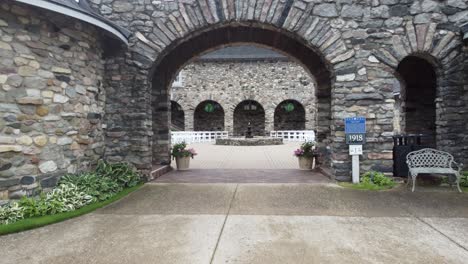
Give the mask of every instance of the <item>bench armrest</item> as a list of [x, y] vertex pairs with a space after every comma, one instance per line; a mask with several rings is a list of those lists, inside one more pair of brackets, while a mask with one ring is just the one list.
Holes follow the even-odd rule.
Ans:
[[462, 168], [463, 170], [463, 165], [462, 163], [458, 163], [454, 161], [452, 161], [451, 166], [453, 170], [454, 169], [452, 165], [456, 165], [454, 166], [458, 169], [455, 169], [460, 173], [461, 173]]

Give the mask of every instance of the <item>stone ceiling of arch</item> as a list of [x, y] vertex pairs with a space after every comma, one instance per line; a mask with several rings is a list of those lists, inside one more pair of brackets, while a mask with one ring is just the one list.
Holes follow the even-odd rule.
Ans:
[[231, 43], [255, 43], [265, 45], [286, 53], [297, 59], [315, 78], [319, 88], [330, 89], [331, 76], [322, 58], [316, 53], [293, 38], [287, 37], [282, 33], [277, 31], [261, 29], [254, 27], [224, 27], [203, 33], [189, 40], [178, 45], [176, 49], [170, 53], [163, 59], [155, 70], [156, 76], [169, 76], [178, 70], [195, 56], [211, 48]]

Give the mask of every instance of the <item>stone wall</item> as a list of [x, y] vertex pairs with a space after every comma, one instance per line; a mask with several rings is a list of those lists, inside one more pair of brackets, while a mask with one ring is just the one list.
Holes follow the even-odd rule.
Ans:
[[[403, 115], [394, 115], [401, 102], [396, 101], [393, 92], [399, 63], [409, 56], [417, 56], [431, 62], [437, 75], [436, 108], [436, 141], [438, 148], [451, 152], [458, 161], [468, 164], [467, 114], [468, 110], [468, 69], [467, 48], [463, 47], [459, 26], [468, 21], [468, 3], [463, 0], [379, 0], [349, 1], [254, 0], [192, 1], [90, 0], [93, 7], [104, 16], [134, 33], [127, 48], [118, 52], [108, 52], [103, 60], [102, 32], [89, 25], [67, 17], [7, 1], [0, 3], [0, 198], [17, 197], [24, 192], [19, 184], [21, 179], [32, 189], [40, 181], [44, 187], [53, 185], [58, 175], [85, 169], [102, 157], [115, 161], [130, 161], [143, 171], [150, 171], [152, 164], [169, 164], [170, 130], [170, 84], [176, 73], [195, 57], [208, 50], [234, 43], [253, 43], [271, 47], [294, 57], [313, 77], [303, 76], [308, 84], [314, 82], [312, 98], [303, 104], [306, 109], [306, 120], [315, 122], [328, 161], [337, 180], [348, 180], [350, 175], [350, 160], [344, 140], [343, 117], [359, 115], [367, 117], [367, 141], [362, 158], [363, 170], [372, 169], [390, 171], [392, 164], [392, 136], [405, 121]], [[244, 92], [254, 88], [239, 81], [232, 86], [240, 87], [242, 96], [230, 92], [229, 83], [221, 77], [228, 76], [229, 64], [217, 64], [211, 76], [220, 79], [206, 90], [221, 92], [211, 94], [197, 85], [199, 101], [212, 99], [223, 105], [226, 115], [230, 115], [241, 100], [250, 99], [258, 101], [265, 108], [266, 130], [273, 128], [274, 105], [298, 95], [280, 88], [268, 98], [254, 97]], [[304, 84], [290, 65], [279, 65], [287, 62], [261, 62], [262, 67], [270, 68], [268, 78], [258, 73], [253, 64], [234, 69], [244, 79], [271, 80], [275, 77], [293, 78], [297, 87]], [[196, 105], [188, 105], [184, 111], [191, 118]], [[209, 67], [211, 63], [191, 64], [186, 67]], [[307, 102], [316, 104], [309, 111]], [[308, 114], [316, 114], [317, 118], [309, 118]]]
[[[213, 1], [155, 1], [93, 0], [93, 6], [105, 16], [139, 34], [129, 46], [129, 55], [117, 68], [138, 67], [141, 79], [151, 75], [153, 115], [145, 120], [153, 123], [153, 163], [165, 162], [168, 151], [168, 93], [169, 84], [175, 73], [190, 59], [204, 51], [231, 42], [252, 42], [271, 46], [294, 56], [315, 76], [317, 92], [318, 120], [328, 121], [326, 126], [319, 126], [322, 135], [326, 137], [330, 164], [337, 179], [344, 180], [349, 179], [350, 160], [344, 140], [343, 118], [358, 115], [366, 116], [368, 123], [368, 143], [364, 146], [363, 165], [364, 169], [390, 170], [392, 163], [392, 136], [396, 128], [394, 124], [395, 102], [393, 87], [396, 80], [395, 72], [399, 64], [406, 56], [415, 55], [436, 61], [437, 82], [436, 117], [437, 146], [454, 154], [456, 158], [467, 164], [466, 147], [466, 109], [468, 105], [466, 94], [466, 52], [462, 48], [459, 26], [468, 21], [468, 6], [465, 0], [436, 1], [432, 0], [297, 1], [237, 0]], [[149, 107], [143, 106], [137, 112], [147, 112]], [[134, 83], [128, 82], [128, 89], [133, 89]], [[148, 140], [146, 136], [141, 138], [142, 143]], [[140, 152], [137, 157], [146, 156]], [[147, 95], [138, 93], [138, 97]]]
[[[243, 61], [197, 61], [189, 64], [181, 70], [182, 86], [172, 87], [171, 98], [182, 106], [185, 113], [186, 130], [193, 130], [194, 112], [198, 105], [206, 100], [212, 100], [219, 103], [224, 110], [224, 129], [233, 134], [234, 114], [235, 108], [242, 102], [246, 100], [255, 100], [264, 108], [265, 122], [262, 129], [268, 131], [274, 130], [274, 116], [276, 108], [285, 100], [294, 100], [301, 104], [305, 110], [306, 120], [305, 129], [316, 129], [317, 109], [315, 95], [315, 82], [312, 76], [300, 65], [292, 61], [277, 60]], [[265, 134], [264, 130], [259, 134]]]
[[104, 113], [105, 92], [102, 88], [104, 66], [101, 58], [102, 50], [99, 39], [99, 33], [95, 28], [70, 18], [21, 5], [13, 5], [10, 1], [2, 2], [0, 8], [0, 199], [19, 196], [25, 193], [19, 182], [27, 189], [35, 189], [40, 182], [43, 188], [53, 186], [58, 176], [83, 170], [96, 163], [104, 151], [104, 138], [101, 119]]

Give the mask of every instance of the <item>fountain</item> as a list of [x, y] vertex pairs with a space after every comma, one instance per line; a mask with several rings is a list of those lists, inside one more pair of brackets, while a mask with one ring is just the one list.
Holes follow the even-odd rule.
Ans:
[[281, 145], [283, 144], [283, 140], [282, 138], [278, 138], [262, 136], [253, 136], [252, 133], [251, 123], [249, 121], [247, 128], [247, 130], [245, 134], [245, 137], [240, 137], [226, 138], [222, 139], [220, 138], [216, 139], [216, 145], [220, 145], [241, 146], [251, 146], [274, 145]]

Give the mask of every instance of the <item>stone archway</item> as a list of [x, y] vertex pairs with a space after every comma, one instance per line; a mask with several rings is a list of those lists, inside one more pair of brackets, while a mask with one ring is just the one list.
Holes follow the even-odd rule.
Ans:
[[436, 73], [433, 66], [426, 60], [422, 58], [414, 56], [408, 56], [400, 62], [397, 68], [397, 72], [402, 79], [403, 83], [401, 92], [402, 104], [401, 102], [402, 131], [407, 134], [423, 134], [424, 145], [435, 146], [436, 142], [436, 92], [437, 82]]
[[[266, 46], [295, 58], [316, 80], [317, 116], [317, 138], [323, 151], [324, 165], [331, 165], [333, 175], [338, 179], [345, 180], [349, 179], [350, 163], [348, 158], [346, 145], [342, 143], [344, 136], [337, 132], [343, 130], [343, 117], [356, 114], [358, 109], [350, 107], [356, 104], [354, 99], [345, 104], [351, 94], [352, 87], [363, 87], [366, 77], [357, 74], [358, 67], [363, 67], [352, 46], [345, 43], [339, 23], [324, 10], [322, 5], [291, 1], [267, 1], [250, 6], [241, 4], [248, 9], [239, 6], [236, 1], [208, 1], [176, 2], [162, 18], [150, 17], [153, 27], [139, 26], [130, 42], [130, 50], [119, 58], [108, 61], [112, 64], [124, 62], [123, 66], [111, 68], [113, 73], [122, 74], [126, 84], [132, 81], [133, 93], [142, 101], [151, 100], [144, 110], [141, 106], [131, 109], [136, 115], [145, 114], [149, 119], [137, 124], [144, 131], [149, 123], [153, 133], [139, 133], [139, 141], [147, 147], [129, 152], [124, 159], [139, 162], [145, 161], [151, 156], [152, 164], [166, 164], [170, 162], [169, 155], [170, 139], [168, 127], [169, 84], [174, 78], [176, 72], [193, 58], [202, 53], [224, 45], [240, 43], [250, 43]], [[373, 96], [373, 100], [383, 101], [385, 97], [378, 90]], [[108, 83], [116, 83], [112, 78]], [[145, 96], [149, 91], [152, 97]], [[133, 75], [126, 72], [137, 72]], [[128, 135], [136, 133], [130, 131]]]
[[274, 130], [305, 130], [306, 126], [306, 118], [305, 109], [301, 103], [295, 100], [285, 100], [279, 104], [275, 109], [274, 120]]
[[224, 125], [225, 113], [223, 108], [218, 102], [211, 100], [207, 100], [198, 104], [194, 112], [194, 131], [224, 131]]
[[[332, 107], [331, 103], [332, 87], [333, 82], [331, 65], [327, 58], [335, 62], [346, 60], [354, 55], [353, 51], [349, 52], [345, 49], [340, 48], [342, 44], [338, 36], [330, 35], [324, 36], [323, 42], [318, 42], [324, 49], [325, 54], [319, 51], [298, 35], [264, 24], [252, 23], [244, 24], [232, 23], [203, 30], [195, 35], [174, 44], [165, 53], [156, 63], [153, 69], [152, 84], [153, 93], [151, 105], [159, 107], [153, 109], [153, 132], [155, 136], [153, 140], [153, 160], [166, 160], [169, 146], [160, 143], [170, 140], [167, 132], [164, 105], [167, 101], [169, 92], [168, 85], [174, 78], [176, 72], [196, 56], [221, 46], [239, 43], [250, 43], [269, 47], [279, 52], [287, 54], [303, 65], [306, 70], [315, 78], [317, 84], [316, 95], [318, 108], [322, 111], [317, 122], [318, 138], [319, 142], [329, 143], [333, 141], [330, 128], [332, 116], [331, 111]], [[333, 148], [329, 144], [328, 149]]]
[[233, 117], [234, 136], [245, 136], [245, 134], [248, 129], [249, 124], [250, 124], [253, 137], [254, 136], [265, 136], [265, 111], [262, 105], [256, 101], [252, 100], [244, 100], [238, 104], [234, 110]]
[[[421, 77], [418, 81], [430, 87], [430, 94], [426, 95], [428, 100], [426, 107], [431, 110], [423, 115], [427, 125], [426, 131], [433, 135], [428, 144], [453, 154], [457, 160], [468, 160], [468, 155], [459, 142], [467, 142], [468, 139], [457, 124], [464, 123], [466, 118], [462, 115], [455, 113], [463, 107], [463, 87], [464, 83], [463, 66], [464, 55], [462, 49], [462, 41], [455, 32], [437, 29], [437, 23], [431, 23], [416, 25], [411, 20], [405, 23], [405, 31], [403, 35], [396, 35], [392, 37], [391, 45], [387, 45], [373, 52], [373, 56], [369, 56], [368, 60], [376, 69], [380, 69], [380, 82], [389, 85], [393, 84], [393, 92], [401, 95], [400, 101], [397, 100], [395, 108], [401, 108], [397, 104], [405, 105], [405, 95], [411, 88], [406, 83], [416, 74]], [[411, 128], [412, 123], [409, 130], [405, 127], [412, 119], [405, 121], [405, 111], [401, 109], [401, 117], [394, 115], [401, 120], [393, 121], [404, 125], [395, 132], [416, 132], [416, 128]], [[406, 74], [410, 70], [413, 76]], [[412, 68], [405, 71], [405, 67]], [[395, 87], [397, 82], [399, 87]], [[418, 112], [423, 113], [422, 109]]]
[[171, 100], [171, 130], [180, 131], [186, 130], [185, 129], [185, 115], [184, 111], [179, 103], [176, 102]]

